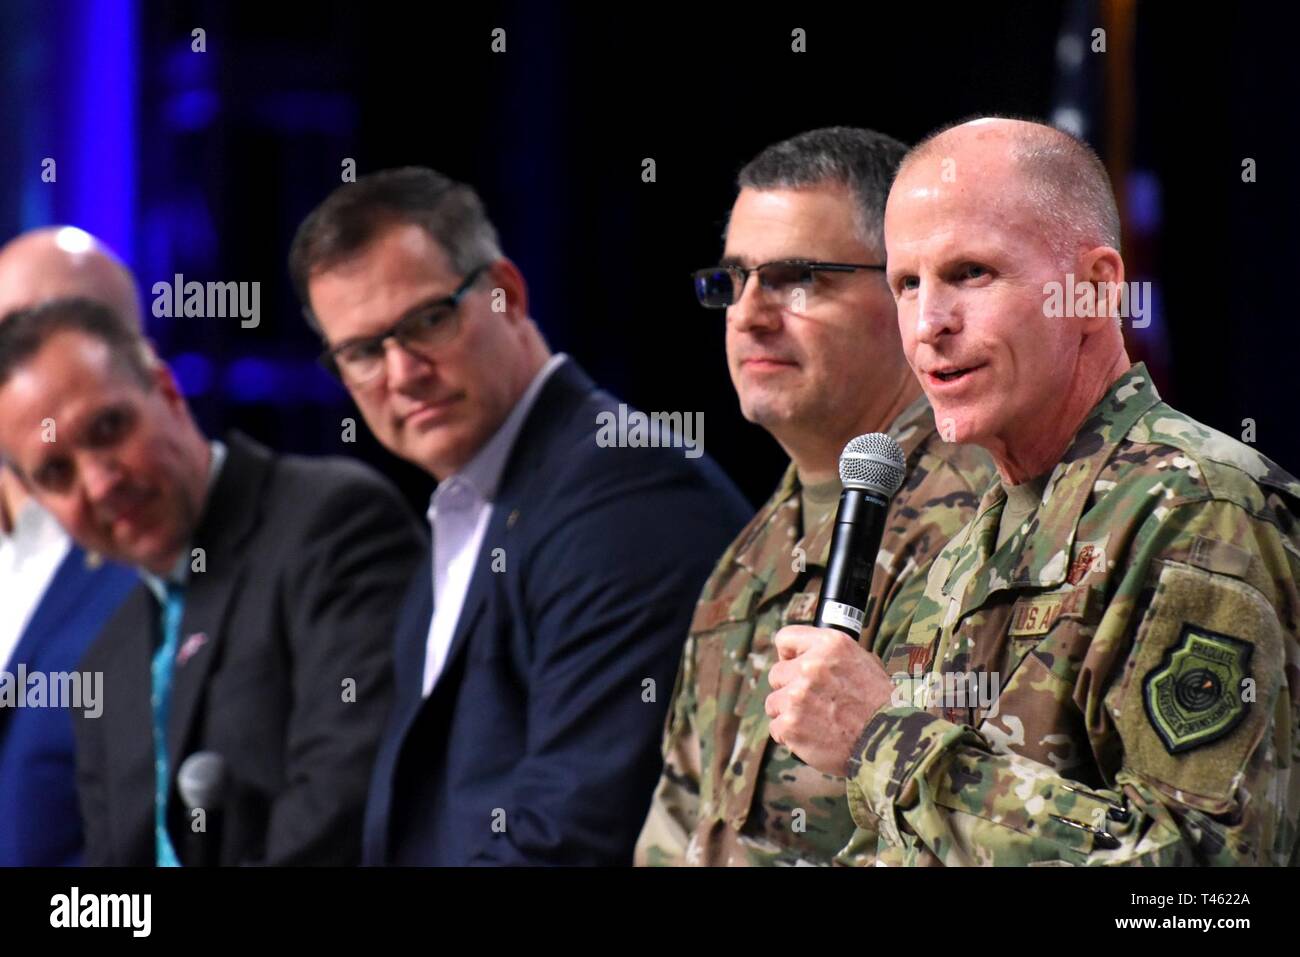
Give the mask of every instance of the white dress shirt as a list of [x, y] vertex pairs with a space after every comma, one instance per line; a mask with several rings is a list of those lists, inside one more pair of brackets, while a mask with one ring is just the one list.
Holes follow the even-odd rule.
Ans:
[[33, 499], [28, 499], [16, 516], [12, 533], [7, 535], [0, 531], [0, 670], [5, 668], [71, 546], [71, 540], [54, 518]]
[[427, 640], [423, 679], [423, 694], [427, 697], [443, 670], [482, 544], [506, 462], [525, 420], [547, 379], [568, 357], [558, 352], [541, 368], [498, 430], [463, 469], [441, 481], [432, 496], [427, 516], [432, 529], [434, 609]]

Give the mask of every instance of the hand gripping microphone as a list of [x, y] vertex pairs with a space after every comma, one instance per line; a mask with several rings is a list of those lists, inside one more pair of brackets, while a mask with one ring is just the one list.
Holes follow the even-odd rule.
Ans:
[[836, 628], [857, 641], [862, 631], [877, 553], [879, 549], [891, 499], [901, 486], [905, 475], [905, 460], [901, 449], [895, 440], [881, 432], [854, 437], [845, 447], [839, 461], [839, 471], [843, 490], [840, 497], [829, 552], [826, 574], [820, 593], [815, 622], [817, 626]]

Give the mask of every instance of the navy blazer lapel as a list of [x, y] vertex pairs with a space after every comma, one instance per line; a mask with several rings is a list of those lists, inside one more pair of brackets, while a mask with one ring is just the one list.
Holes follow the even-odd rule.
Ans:
[[186, 590], [184, 615], [173, 674], [172, 697], [168, 721], [169, 769], [175, 774], [224, 633], [228, 607], [244, 576], [247, 564], [239, 548], [258, 524], [262, 486], [269, 477], [272, 461], [268, 450], [235, 433], [227, 439], [228, 455], [190, 546], [204, 549], [204, 571], [192, 571]]
[[[30, 664], [37, 660], [40, 640], [55, 633], [82, 599], [82, 595], [92, 579], [92, 574], [86, 571], [84, 565], [85, 553], [74, 543], [56, 571], [12, 653], [8, 662], [0, 661], [0, 667], [16, 674], [18, 663]], [[0, 708], [0, 737], [2, 737], [15, 711], [9, 708]], [[22, 695], [25, 689], [18, 687], [17, 692]]]
[[[567, 358], [548, 378], [525, 419], [506, 461], [492, 511], [443, 669], [443, 674], [450, 673], [482, 614], [497, 573], [493, 568], [495, 550], [500, 548], [505, 561], [509, 562], [511, 551], [506, 541], [519, 516], [520, 510], [530, 499], [526, 488], [541, 474], [540, 462], [559, 436], [572, 427], [570, 421], [576, 409], [595, 389], [594, 383], [572, 358]], [[594, 417], [589, 426], [595, 428]]]
[[396, 697], [387, 732], [377, 755], [365, 811], [363, 847], [363, 862], [367, 864], [387, 863], [388, 832], [393, 791], [393, 778], [403, 743], [413, 721], [423, 705], [423, 668], [433, 606], [432, 575], [432, 553], [430, 549], [416, 571], [408, 588], [395, 629], [394, 660], [394, 677]]
[[12, 655], [12, 661], [32, 661], [37, 650], [36, 645], [42, 636], [54, 634], [82, 603], [84, 594], [94, 583], [96, 571], [90, 567], [90, 558], [84, 550], [74, 544], [57, 569]]
[[404, 602], [403, 610], [396, 629], [396, 645], [394, 650], [395, 686], [398, 691], [398, 701], [407, 704], [408, 709], [421, 699], [423, 686], [423, 669], [433, 608], [432, 571], [431, 549], [416, 571]]

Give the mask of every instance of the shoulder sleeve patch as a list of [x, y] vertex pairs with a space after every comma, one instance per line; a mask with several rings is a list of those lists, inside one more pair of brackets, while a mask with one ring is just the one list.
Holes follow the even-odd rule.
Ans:
[[1124, 746], [1124, 765], [1146, 779], [1183, 794], [1187, 802], [1212, 813], [1224, 810], [1233, 802], [1235, 781], [1266, 732], [1276, 694], [1281, 686], [1284, 640], [1277, 614], [1262, 594], [1242, 581], [1179, 563], [1168, 563], [1162, 570], [1153, 599], [1139, 627], [1115, 721]]
[[1148, 717], [1169, 752], [1175, 754], [1215, 741], [1231, 732], [1247, 714], [1250, 704], [1243, 690], [1254, 648], [1248, 642], [1185, 624], [1178, 643], [1168, 648], [1159, 667], [1148, 673], [1144, 681], [1144, 703]]

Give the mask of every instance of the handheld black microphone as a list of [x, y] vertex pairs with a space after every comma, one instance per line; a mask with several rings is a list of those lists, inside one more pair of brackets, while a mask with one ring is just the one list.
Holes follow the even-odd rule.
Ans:
[[820, 593], [815, 620], [816, 626], [836, 628], [856, 640], [860, 638], [866, 613], [873, 572], [891, 499], [901, 486], [905, 475], [905, 459], [897, 442], [886, 434], [872, 433], [856, 437], [846, 445], [839, 461], [839, 469], [843, 490], [840, 497], [829, 552], [826, 575]]
[[[191, 866], [214, 867], [219, 865], [222, 836], [222, 822], [228, 787], [228, 777], [225, 759], [221, 755], [211, 751], [201, 751], [190, 755], [181, 765], [177, 775], [177, 788], [187, 809], [186, 834], [187, 861]], [[196, 830], [194, 810], [202, 810], [204, 830]]]

